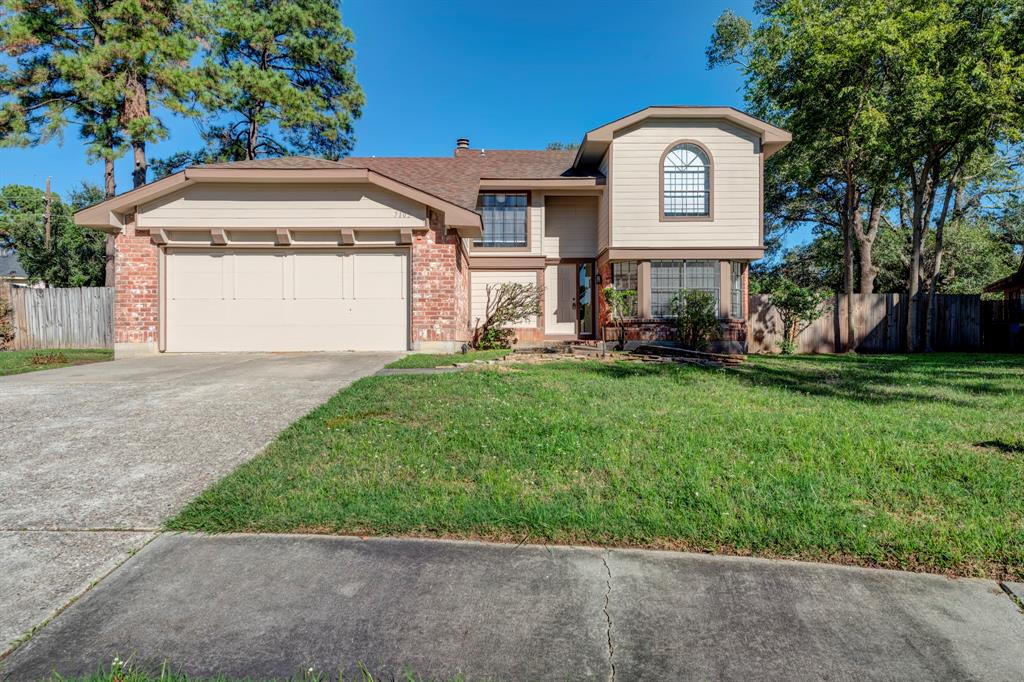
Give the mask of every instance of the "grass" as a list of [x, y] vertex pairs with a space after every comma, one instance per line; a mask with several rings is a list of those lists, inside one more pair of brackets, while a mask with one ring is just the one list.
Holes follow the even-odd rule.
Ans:
[[45, 350], [0, 351], [0, 376], [99, 362], [113, 360], [113, 351], [109, 349], [53, 349]]
[[431, 368], [446, 366], [450, 366], [456, 363], [472, 362], [479, 360], [489, 360], [502, 358], [512, 352], [508, 349], [497, 349], [493, 350], [471, 351], [464, 354], [460, 353], [454, 354], [412, 354], [391, 363], [385, 367], [395, 369], [408, 369]]
[[266, 451], [203, 493], [167, 524], [177, 530], [392, 534], [656, 547], [786, 557], [1010, 579], [1024, 578], [1024, 356], [942, 355], [923, 356], [754, 357], [740, 370], [708, 370], [690, 366], [586, 362], [496, 367], [455, 374], [376, 377], [361, 380], [285, 430]]

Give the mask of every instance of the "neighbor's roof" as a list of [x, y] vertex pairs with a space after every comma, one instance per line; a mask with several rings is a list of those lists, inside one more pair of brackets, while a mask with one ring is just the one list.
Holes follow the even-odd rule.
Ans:
[[0, 249], [0, 277], [25, 278], [27, 274], [22, 267], [14, 250]]
[[1024, 288], [1024, 259], [1023, 257], [1018, 271], [986, 286], [983, 291], [987, 293], [993, 293]]

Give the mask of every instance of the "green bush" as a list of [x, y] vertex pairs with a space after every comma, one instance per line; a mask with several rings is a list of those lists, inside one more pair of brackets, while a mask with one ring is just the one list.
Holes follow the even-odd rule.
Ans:
[[700, 290], [680, 290], [670, 301], [670, 313], [675, 316], [677, 340], [685, 347], [696, 350], [705, 350], [711, 341], [719, 337], [720, 331], [715, 299], [710, 293]]
[[514, 330], [507, 328], [497, 328], [491, 327], [481, 331], [476, 341], [475, 348], [479, 350], [505, 349], [511, 347], [514, 334]]

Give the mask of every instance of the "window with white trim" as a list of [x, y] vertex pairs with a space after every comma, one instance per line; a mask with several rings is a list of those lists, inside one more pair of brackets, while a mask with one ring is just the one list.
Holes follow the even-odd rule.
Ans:
[[665, 217], [693, 217], [710, 215], [711, 176], [710, 169], [710, 161], [706, 152], [695, 144], [684, 143], [676, 146], [665, 155], [662, 166], [663, 180], [663, 211]]
[[[636, 261], [619, 261], [611, 263], [612, 280], [612, 284], [616, 290], [631, 290], [638, 293], [638, 267]], [[634, 316], [638, 315], [637, 304], [637, 298], [634, 297], [629, 315]]]
[[720, 271], [719, 262], [714, 260], [652, 260], [651, 265], [651, 314], [655, 317], [670, 317], [670, 301], [681, 290], [701, 290], [713, 295], [716, 305], [716, 315], [720, 309]]
[[731, 295], [731, 317], [737, 319], [743, 318], [743, 263], [739, 262], [730, 262], [730, 269]]
[[526, 192], [519, 193], [480, 193], [478, 201], [478, 208], [482, 216], [483, 234], [481, 239], [474, 241], [473, 245], [477, 247], [506, 248], [526, 247], [528, 222], [527, 218], [528, 202]]

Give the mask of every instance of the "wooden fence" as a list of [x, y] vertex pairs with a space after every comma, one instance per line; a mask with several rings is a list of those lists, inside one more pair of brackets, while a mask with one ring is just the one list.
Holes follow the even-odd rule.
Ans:
[[114, 289], [102, 287], [64, 288], [33, 288], [16, 286], [10, 288], [8, 293], [12, 306], [12, 319], [15, 336], [9, 346], [11, 350], [53, 348], [113, 348], [113, 321]]
[[[859, 352], [892, 353], [905, 350], [906, 331], [907, 296], [899, 294], [853, 294], [852, 299], [856, 336], [852, 347]], [[933, 347], [935, 351], [960, 351], [1001, 350], [983, 342], [982, 332], [988, 312], [984, 316], [980, 297], [975, 295], [938, 295], [935, 301]], [[846, 296], [840, 295], [828, 301], [822, 308], [822, 314], [800, 333], [796, 340], [798, 353], [828, 353], [843, 352], [847, 347]], [[748, 350], [752, 353], [777, 353], [783, 337], [782, 321], [766, 295], [751, 295], [749, 299]], [[915, 300], [916, 319], [923, 324], [924, 314], [924, 297]], [[921, 347], [922, 331], [917, 331], [917, 347]]]

